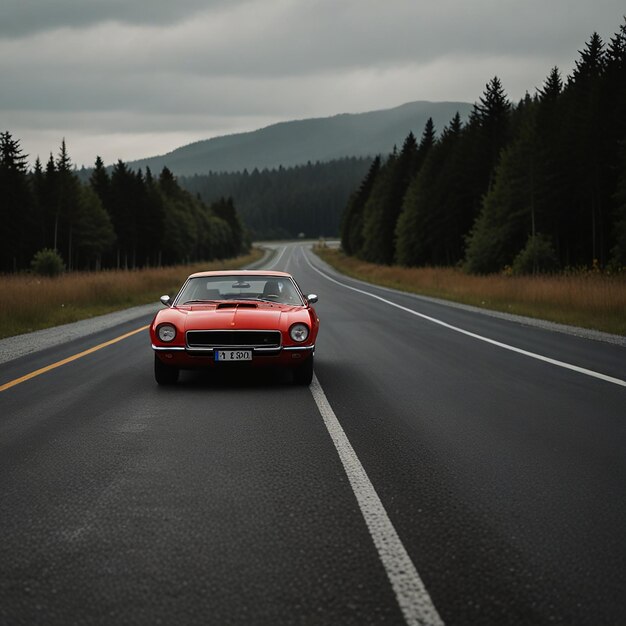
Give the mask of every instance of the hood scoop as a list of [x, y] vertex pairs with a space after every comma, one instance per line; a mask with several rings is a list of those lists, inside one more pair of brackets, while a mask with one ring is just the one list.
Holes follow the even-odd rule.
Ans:
[[255, 303], [249, 302], [251, 303], [221, 303], [217, 305], [216, 309], [256, 309], [258, 305]]

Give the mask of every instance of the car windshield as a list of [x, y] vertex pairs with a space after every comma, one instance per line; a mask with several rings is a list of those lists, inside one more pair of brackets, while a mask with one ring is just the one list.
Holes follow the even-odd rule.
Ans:
[[255, 275], [248, 276], [244, 275], [195, 277], [188, 280], [177, 299], [177, 304], [199, 302], [229, 300], [251, 300], [272, 302], [295, 305], [302, 305], [303, 301], [293, 281], [287, 277], [283, 277]]

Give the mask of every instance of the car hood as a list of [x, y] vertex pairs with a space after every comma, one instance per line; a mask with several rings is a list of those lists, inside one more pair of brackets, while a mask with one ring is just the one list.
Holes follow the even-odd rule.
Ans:
[[192, 307], [185, 311], [185, 330], [259, 329], [261, 330], [280, 329], [289, 324], [289, 313], [294, 311], [295, 307], [269, 306], [260, 306], [256, 308], [240, 307], [221, 308], [217, 307]]

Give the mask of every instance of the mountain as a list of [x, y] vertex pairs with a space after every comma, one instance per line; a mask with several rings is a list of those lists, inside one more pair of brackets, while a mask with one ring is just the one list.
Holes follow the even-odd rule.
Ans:
[[410, 130], [419, 138], [427, 119], [432, 116], [437, 131], [441, 131], [457, 111], [466, 119], [472, 107], [470, 103], [456, 102], [437, 102], [417, 101], [389, 109], [356, 114], [341, 114], [331, 117], [306, 119], [279, 123], [254, 131], [235, 134], [199, 141], [176, 149], [164, 155], [147, 158], [127, 163], [133, 169], [150, 167], [153, 172], [159, 172], [165, 165], [177, 175], [189, 175], [213, 172], [225, 172], [294, 166], [311, 162], [324, 162], [345, 157], [371, 156], [390, 153], [396, 144], [399, 149]]

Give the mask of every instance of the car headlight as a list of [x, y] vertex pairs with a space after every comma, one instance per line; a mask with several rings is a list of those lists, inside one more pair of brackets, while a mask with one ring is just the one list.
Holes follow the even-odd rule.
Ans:
[[176, 328], [171, 324], [162, 324], [157, 330], [157, 334], [160, 340], [164, 342], [172, 342], [176, 335]]
[[290, 329], [289, 333], [292, 340], [299, 343], [304, 342], [308, 338], [309, 334], [309, 329], [307, 325], [302, 323], [295, 323]]

